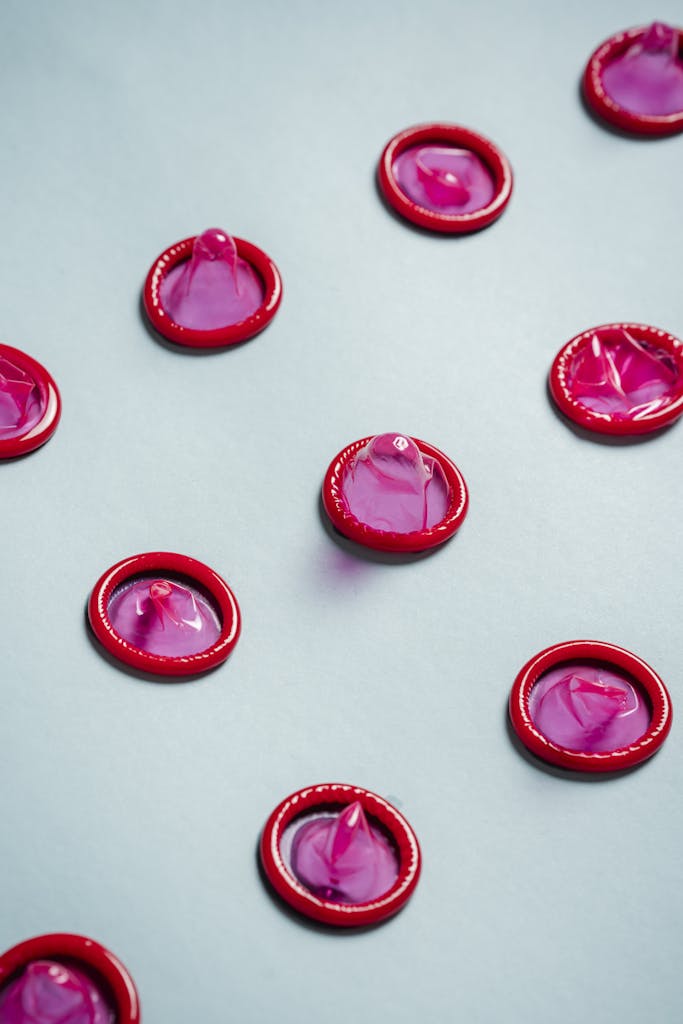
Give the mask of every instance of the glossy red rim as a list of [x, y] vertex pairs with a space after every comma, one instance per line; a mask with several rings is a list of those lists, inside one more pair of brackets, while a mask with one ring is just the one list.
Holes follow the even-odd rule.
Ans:
[[[418, 841], [411, 827], [398, 810], [380, 796], [359, 787], [337, 783], [316, 785], [299, 790], [281, 802], [270, 815], [262, 834], [260, 844], [261, 861], [268, 880], [280, 897], [297, 911], [324, 924], [346, 927], [373, 925], [398, 912], [409, 898], [417, 885], [421, 868], [421, 855]], [[338, 904], [321, 899], [313, 894], [293, 876], [285, 864], [280, 847], [282, 836], [287, 826], [296, 818], [319, 807], [332, 804], [345, 806], [358, 800], [367, 814], [377, 820], [391, 836], [398, 852], [399, 874], [395, 884], [381, 898], [361, 904]]]
[[[111, 567], [100, 577], [91, 594], [88, 605], [88, 615], [93, 632], [104, 648], [117, 659], [138, 670], [165, 676], [184, 676], [208, 671], [226, 660], [238, 640], [241, 629], [241, 617], [238, 603], [228, 584], [211, 568], [191, 557], [167, 552], [151, 552], [128, 557]], [[200, 585], [213, 599], [220, 615], [222, 627], [218, 641], [207, 650], [193, 655], [170, 657], [149, 653], [131, 644], [115, 631], [108, 614], [109, 598], [118, 586], [132, 578], [150, 572], [166, 573], [183, 577]]]
[[0, 956], [0, 988], [10, 981], [13, 976], [32, 962], [37, 960], [54, 959], [58, 961], [77, 961], [101, 977], [114, 999], [116, 1012], [116, 1024], [139, 1024], [141, 1017], [139, 999], [134, 982], [123, 964], [106, 948], [93, 940], [77, 935], [62, 933], [54, 933], [28, 939], [11, 948]]
[[261, 249], [247, 241], [234, 237], [238, 255], [250, 264], [259, 275], [264, 285], [264, 300], [258, 310], [243, 321], [213, 330], [201, 330], [184, 327], [178, 324], [165, 312], [160, 300], [160, 288], [163, 278], [173, 267], [190, 258], [196, 235], [172, 245], [159, 256], [148, 272], [143, 291], [143, 302], [146, 313], [153, 327], [167, 339], [180, 345], [198, 348], [209, 348], [224, 347], [244, 341], [261, 332], [272, 320], [280, 304], [282, 296], [282, 282], [277, 266]]
[[[672, 713], [670, 697], [661, 679], [647, 663], [629, 651], [608, 643], [599, 641], [570, 641], [551, 646], [533, 657], [520, 671], [512, 687], [509, 702], [509, 713], [514, 730], [528, 749], [539, 758], [560, 767], [587, 772], [606, 772], [630, 768], [651, 757], [663, 743], [671, 729]], [[599, 753], [580, 752], [562, 747], [551, 741], [538, 730], [532, 720], [529, 709], [529, 698], [532, 688], [542, 675], [559, 664], [582, 659], [596, 661], [625, 672], [645, 691], [651, 705], [650, 728], [639, 740], [627, 747]]]
[[[658, 328], [642, 324], [614, 323], [591, 328], [572, 338], [556, 355], [549, 374], [549, 384], [552, 397], [558, 407], [568, 418], [588, 430], [611, 435], [638, 435], [658, 430], [678, 419], [683, 413], [683, 342], [674, 336]], [[610, 335], [626, 330], [635, 338], [663, 350], [673, 357], [679, 373], [679, 381], [671, 402], [663, 408], [647, 414], [636, 420], [619, 418], [609, 413], [600, 413], [589, 409], [574, 397], [569, 380], [571, 365], [578, 352], [590, 343], [594, 335], [601, 339], [608, 339]]]
[[0, 459], [15, 457], [29, 453], [46, 443], [55, 431], [61, 417], [61, 398], [54, 379], [44, 367], [29, 355], [20, 350], [0, 343], [0, 354], [23, 369], [33, 377], [40, 391], [44, 409], [41, 419], [24, 434], [11, 438], [0, 438]]
[[[512, 193], [513, 181], [512, 169], [507, 159], [494, 143], [468, 128], [448, 123], [431, 123], [411, 127], [396, 134], [385, 146], [378, 167], [378, 179], [381, 191], [387, 202], [402, 216], [421, 227], [443, 233], [463, 234], [479, 230], [489, 225], [501, 215], [508, 203]], [[394, 175], [393, 163], [400, 154], [411, 146], [427, 143], [445, 143], [469, 149], [482, 159], [493, 176], [496, 191], [490, 203], [480, 209], [462, 214], [446, 214], [434, 212], [414, 202], [400, 187]]]
[[417, 438], [411, 438], [422, 453], [438, 461], [445, 474], [450, 492], [450, 504], [446, 515], [440, 523], [424, 530], [401, 533], [378, 530], [363, 523], [348, 510], [342, 491], [342, 482], [350, 462], [359, 450], [366, 446], [375, 435], [370, 435], [347, 446], [333, 459], [328, 468], [323, 482], [322, 495], [324, 509], [335, 528], [348, 538], [367, 547], [382, 551], [410, 553], [429, 549], [445, 542], [459, 529], [467, 513], [469, 500], [467, 487], [464, 478], [453, 462], [437, 448]]
[[[652, 136], [660, 136], [674, 134], [683, 130], [683, 111], [665, 115], [647, 115], [630, 112], [613, 100], [605, 90], [602, 80], [602, 74], [605, 67], [624, 52], [648, 31], [650, 26], [638, 26], [615, 34], [600, 45], [591, 56], [583, 73], [583, 88], [585, 97], [592, 110], [608, 122], [624, 131], [639, 135]], [[683, 58], [683, 31], [679, 29], [679, 53]]]

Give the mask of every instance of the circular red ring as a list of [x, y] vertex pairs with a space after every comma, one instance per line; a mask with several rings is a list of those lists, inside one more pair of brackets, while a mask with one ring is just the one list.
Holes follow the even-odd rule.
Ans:
[[[278, 895], [297, 911], [324, 924], [346, 927], [365, 926], [375, 924], [398, 912], [409, 898], [417, 885], [421, 868], [421, 855], [418, 841], [411, 827], [398, 810], [380, 796], [359, 787], [337, 783], [312, 786], [299, 790], [281, 802], [271, 814], [264, 828], [260, 842], [260, 856], [266, 876]], [[313, 894], [292, 875], [285, 863], [280, 850], [281, 839], [285, 829], [295, 818], [322, 805], [335, 804], [345, 806], [358, 800], [367, 814], [375, 818], [390, 834], [396, 846], [399, 860], [399, 875], [391, 889], [380, 898], [361, 904], [339, 904], [324, 900]]]
[[402, 533], [378, 530], [363, 523], [348, 510], [342, 491], [342, 481], [349, 464], [358, 451], [367, 445], [375, 435], [370, 435], [347, 446], [333, 459], [328, 468], [323, 482], [322, 493], [323, 506], [334, 527], [341, 533], [355, 542], [380, 551], [407, 553], [423, 551], [445, 542], [459, 529], [467, 513], [469, 500], [467, 487], [464, 478], [453, 462], [437, 448], [416, 438], [411, 438], [422, 453], [438, 461], [445, 474], [450, 491], [450, 504], [446, 515], [440, 523], [424, 530]]
[[116, 1024], [139, 1024], [141, 1017], [139, 999], [134, 982], [123, 964], [107, 949], [93, 940], [77, 935], [61, 933], [43, 935], [23, 941], [0, 955], [0, 988], [10, 981], [12, 976], [36, 960], [78, 961], [102, 978], [115, 1002]]
[[[444, 233], [463, 234], [479, 230], [489, 225], [502, 214], [510, 199], [513, 185], [512, 169], [506, 157], [491, 141], [467, 128], [449, 123], [429, 123], [411, 127], [400, 132], [390, 139], [384, 149], [378, 165], [378, 179], [381, 192], [388, 203], [402, 216], [423, 228]], [[496, 190], [493, 199], [486, 207], [463, 214], [447, 214], [437, 213], [413, 202], [399, 186], [394, 176], [393, 165], [396, 158], [411, 146], [427, 143], [446, 143], [469, 149], [482, 159], [492, 174]]]
[[0, 344], [0, 357], [4, 357], [27, 372], [35, 381], [39, 389], [44, 406], [43, 414], [40, 420], [24, 434], [11, 438], [0, 438], [0, 459], [10, 458], [26, 454], [45, 444], [55, 431], [61, 417], [61, 398], [54, 379], [44, 367], [29, 355], [20, 350], [4, 344]]
[[[605, 66], [620, 56], [632, 45], [647, 32], [650, 26], [646, 25], [633, 28], [615, 34], [602, 43], [591, 55], [584, 71], [582, 83], [585, 98], [592, 110], [606, 121], [624, 131], [634, 134], [646, 136], [661, 136], [674, 134], [683, 130], [683, 111], [665, 115], [649, 115], [630, 112], [614, 101], [604, 89], [602, 81], [602, 73]], [[683, 32], [679, 28], [679, 53], [683, 59]]]
[[[92, 591], [88, 605], [88, 616], [94, 634], [106, 650], [117, 659], [138, 670], [165, 676], [186, 676], [210, 670], [226, 660], [238, 640], [241, 629], [241, 617], [238, 603], [229, 586], [216, 572], [201, 562], [187, 556], [166, 552], [150, 552], [129, 557], [114, 565], [101, 576]], [[151, 572], [175, 574], [197, 582], [209, 593], [219, 610], [222, 626], [220, 636], [214, 645], [202, 652], [192, 655], [171, 657], [149, 653], [132, 645], [115, 631], [108, 614], [109, 599], [116, 588], [130, 578]]]
[[155, 261], [147, 275], [143, 291], [143, 302], [146, 313], [152, 325], [162, 336], [177, 344], [197, 348], [212, 348], [228, 346], [247, 340], [262, 331], [274, 317], [282, 299], [282, 281], [277, 266], [261, 249], [247, 241], [234, 237], [238, 256], [249, 263], [261, 278], [264, 286], [264, 301], [257, 311], [243, 321], [213, 330], [202, 330], [184, 327], [173, 321], [163, 308], [160, 297], [160, 288], [163, 277], [175, 266], [190, 258], [196, 235], [168, 247]]
[[[647, 663], [629, 651], [608, 643], [599, 641], [569, 641], [551, 646], [533, 657], [519, 672], [512, 687], [509, 702], [509, 712], [512, 725], [519, 738], [533, 754], [545, 761], [563, 768], [589, 772], [606, 772], [631, 768], [652, 756], [664, 742], [671, 728], [672, 712], [670, 697], [661, 679]], [[533, 723], [529, 709], [529, 698], [532, 688], [542, 675], [559, 664], [580, 659], [589, 659], [626, 672], [640, 685], [647, 695], [652, 709], [650, 728], [639, 740], [627, 747], [600, 753], [581, 752], [561, 747], [542, 734]]]
[[[612, 323], [591, 328], [572, 338], [556, 355], [549, 374], [549, 385], [552, 397], [559, 409], [570, 419], [585, 429], [601, 433], [620, 436], [645, 434], [662, 428], [673, 422], [683, 414], [683, 342], [674, 336], [658, 328], [642, 324], [624, 323]], [[665, 407], [643, 416], [637, 420], [622, 419], [607, 413], [601, 413], [591, 410], [574, 398], [569, 382], [569, 372], [576, 354], [589, 343], [594, 335], [603, 338], [617, 331], [627, 331], [640, 341], [644, 341], [665, 351], [674, 358], [679, 374], [679, 382], [673, 401]]]

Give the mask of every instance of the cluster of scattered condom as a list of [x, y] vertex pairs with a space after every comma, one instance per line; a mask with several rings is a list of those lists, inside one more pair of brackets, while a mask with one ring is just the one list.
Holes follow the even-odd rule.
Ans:
[[[347, 784], [321, 784], [292, 793], [272, 812], [261, 837], [260, 853], [265, 874], [277, 892], [298, 911], [331, 925], [370, 925], [398, 911], [412, 893], [420, 873], [419, 843], [406, 819], [381, 796]], [[608, 772], [638, 764], [659, 749], [671, 726], [671, 705], [665, 686], [648, 664], [626, 650], [599, 641], [571, 641], [538, 653], [520, 670], [510, 695], [510, 717], [518, 736], [534, 754], [563, 768]], [[230, 587], [216, 572], [192, 558], [164, 551], [125, 558], [103, 574], [89, 598], [89, 619], [95, 634], [109, 654], [139, 671], [183, 677], [213, 668], [225, 660], [240, 636], [240, 611]], [[323, 482], [323, 505], [334, 527], [356, 542], [385, 551], [415, 552], [443, 543], [459, 528], [467, 512], [468, 490], [460, 471], [445, 454], [423, 440], [387, 432], [349, 444], [332, 460]], [[214, 229], [169, 247], [151, 267], [142, 293], [147, 317], [161, 335], [180, 346], [217, 347], [243, 341], [262, 330], [277, 312], [283, 288], [276, 265], [257, 246]], [[629, 435], [660, 429], [683, 413], [683, 344], [672, 335], [651, 326], [623, 323], [591, 328], [570, 340], [554, 358], [549, 380], [552, 397], [565, 416], [589, 431]], [[500, 149], [476, 133], [456, 125], [428, 124], [398, 133], [385, 147], [377, 173], [384, 198], [399, 214], [426, 229], [462, 234], [485, 227], [503, 213], [512, 193], [512, 171]], [[137, 1024], [141, 1015], [135, 986], [121, 962], [99, 944], [79, 936], [58, 934], [29, 939], [0, 956], [0, 1024]], [[585, 99], [596, 113], [623, 131], [655, 136], [683, 130], [683, 43], [680, 31], [658, 23], [616, 34], [593, 53], [583, 74]], [[24, 455], [48, 441], [60, 419], [60, 395], [51, 375], [22, 351], [0, 344], [0, 459]]]

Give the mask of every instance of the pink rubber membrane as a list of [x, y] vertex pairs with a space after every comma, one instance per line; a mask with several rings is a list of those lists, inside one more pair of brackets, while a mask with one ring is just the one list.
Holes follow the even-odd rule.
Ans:
[[326, 924], [345, 927], [375, 924], [400, 910], [412, 893], [419, 879], [421, 860], [418, 842], [408, 822], [394, 807], [381, 797], [359, 787], [334, 783], [308, 787], [293, 794], [279, 804], [268, 819], [261, 838], [260, 855], [266, 877], [278, 894], [298, 912]]
[[206, 331], [219, 329], [244, 320], [255, 313], [263, 303], [263, 284], [251, 265], [239, 257], [234, 239], [219, 229], [209, 229], [196, 238], [190, 259], [172, 268], [161, 282], [160, 291], [161, 302], [166, 312], [175, 322], [183, 327]]
[[595, 641], [573, 641], [555, 645], [532, 658], [517, 676], [511, 692], [509, 706], [512, 725], [522, 741], [536, 756], [561, 767], [594, 772], [604, 772], [632, 767], [654, 754], [668, 734], [671, 724], [671, 704], [666, 688], [652, 668], [635, 655], [611, 644]]
[[679, 340], [658, 329], [646, 325], [616, 324], [591, 329], [573, 339], [559, 352], [550, 371], [550, 387], [553, 398], [562, 411], [581, 426], [604, 433], [623, 434], [639, 434], [658, 429], [674, 421], [683, 413], [683, 345]]
[[549, 671], [540, 678], [531, 691], [529, 699], [529, 711], [536, 728], [557, 745], [582, 752], [604, 752], [628, 746], [645, 734], [649, 726], [651, 714], [648, 704], [640, 688], [623, 675], [603, 666], [577, 662], [565, 664]]
[[588, 63], [584, 76], [584, 90], [588, 101], [594, 110], [610, 122], [625, 130], [640, 134], [668, 134], [683, 129], [683, 34], [677, 29], [660, 22], [615, 35], [595, 51]]
[[107, 949], [94, 941], [79, 935], [58, 933], [38, 936], [24, 941], [0, 955], [0, 1024], [140, 1024], [140, 1006], [134, 982], [121, 962]]
[[437, 214], [464, 214], [486, 207], [491, 201], [495, 193], [493, 176], [484, 162], [474, 153], [469, 150], [447, 145], [424, 145], [411, 147], [398, 155], [393, 164], [393, 172], [396, 180], [405, 193], [417, 204]]
[[159, 576], [132, 579], [116, 588], [109, 599], [108, 612], [111, 623], [116, 632], [130, 644], [148, 653], [168, 657], [180, 657], [196, 654], [206, 650], [215, 644], [221, 632], [221, 623], [213, 603], [196, 588], [188, 583]]
[[157, 674], [174, 676], [189, 675], [211, 669], [226, 659], [237, 641], [241, 626], [239, 606], [227, 583], [210, 568], [197, 560], [169, 552], [152, 552], [125, 559], [105, 572], [94, 588], [89, 601], [88, 613], [93, 632], [110, 654], [136, 669]]
[[387, 433], [358, 441], [344, 449], [330, 465], [323, 486], [323, 502], [326, 512], [337, 529], [358, 542], [381, 550], [396, 551], [419, 551], [440, 543], [450, 537], [460, 525], [466, 513], [468, 499], [466, 485], [459, 471], [443, 453], [422, 441], [398, 433]]
[[252, 244], [213, 227], [195, 237], [188, 238], [165, 250], [155, 262], [148, 273], [143, 292], [145, 311], [154, 328], [165, 337], [178, 344], [201, 348], [221, 347], [246, 340], [263, 330], [274, 316], [281, 301], [282, 285], [277, 267], [264, 252]]
[[31, 962], [21, 975], [0, 992], [0, 1024], [115, 1024], [115, 1013], [102, 991], [89, 976], [77, 967], [47, 960]]
[[283, 837], [283, 854], [296, 878], [313, 893], [327, 901], [351, 904], [359, 904], [379, 898], [393, 886], [398, 876], [398, 862], [395, 849], [385, 834], [375, 825], [370, 823], [359, 801], [355, 801], [336, 813], [316, 813], [305, 821], [294, 821]]
[[477, 133], [458, 125], [436, 123], [415, 126], [398, 133], [387, 144], [381, 156], [378, 168], [379, 187], [387, 202], [402, 216], [424, 228], [445, 233], [467, 233], [486, 227], [503, 212], [512, 192], [512, 171], [506, 158], [494, 144]]
[[53, 379], [44, 367], [24, 353], [9, 346], [0, 345], [0, 458], [9, 458], [32, 451], [46, 442], [55, 430], [60, 418], [61, 406], [59, 394]]

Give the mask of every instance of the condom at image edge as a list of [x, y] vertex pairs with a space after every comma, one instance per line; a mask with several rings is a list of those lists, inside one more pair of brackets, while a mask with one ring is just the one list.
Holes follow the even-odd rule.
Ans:
[[134, 983], [127, 970], [115, 956], [97, 942], [81, 936], [64, 933], [56, 933], [39, 936], [20, 943], [0, 955], [0, 1024], [139, 1024], [141, 1018], [138, 995]]
[[556, 356], [550, 371], [549, 382], [552, 398], [563, 413], [580, 426], [599, 433], [627, 436], [653, 432], [670, 424], [683, 414], [683, 342], [659, 328], [643, 324], [615, 323], [588, 329], [570, 340]]
[[61, 413], [61, 401], [58, 389], [52, 377], [44, 367], [30, 356], [18, 349], [0, 343], [0, 459], [16, 457], [29, 453], [46, 443], [57, 428]]
[[660, 21], [616, 33], [597, 48], [588, 61], [583, 78], [583, 88], [587, 103], [594, 112], [607, 122], [627, 133], [645, 136], [669, 135], [683, 130], [683, 31]]

